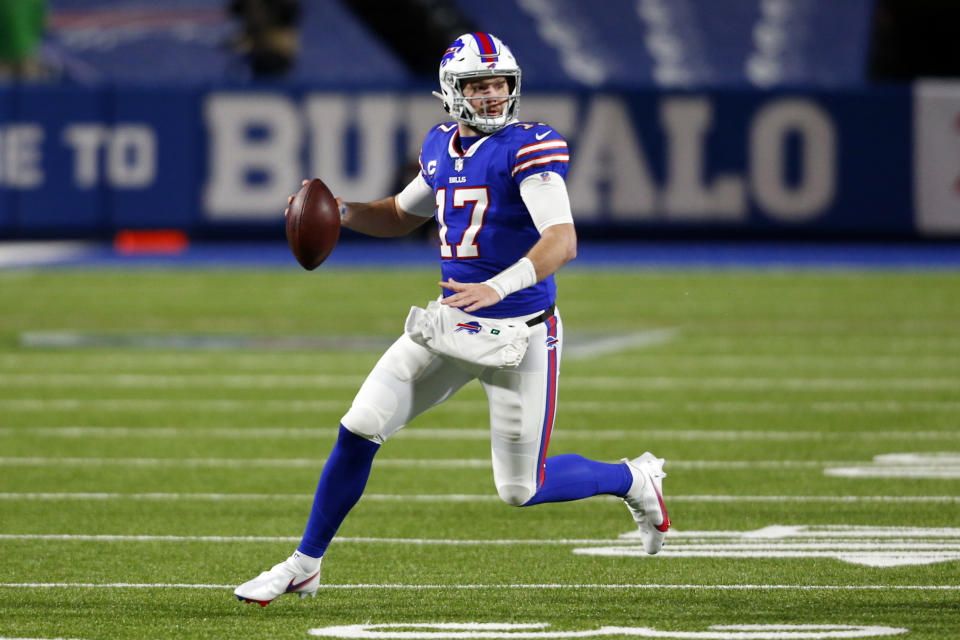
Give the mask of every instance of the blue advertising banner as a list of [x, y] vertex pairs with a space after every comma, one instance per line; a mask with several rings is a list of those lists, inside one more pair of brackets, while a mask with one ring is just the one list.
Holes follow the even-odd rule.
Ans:
[[[394, 193], [408, 180], [424, 134], [444, 117], [438, 101], [423, 92], [316, 91], [308, 89], [240, 89], [27, 87], [0, 87], [0, 233], [5, 237], [107, 235], [126, 228], [175, 228], [198, 234], [282, 233], [282, 212], [287, 198], [307, 176], [321, 176], [336, 194], [350, 200], [371, 200]], [[524, 94], [520, 118], [547, 122], [569, 140], [572, 156], [568, 183], [575, 217], [580, 228], [624, 233], [650, 230], [760, 232], [778, 235], [848, 233], [914, 234], [912, 92], [905, 88], [812, 92], [734, 90], [690, 93], [644, 91]]]

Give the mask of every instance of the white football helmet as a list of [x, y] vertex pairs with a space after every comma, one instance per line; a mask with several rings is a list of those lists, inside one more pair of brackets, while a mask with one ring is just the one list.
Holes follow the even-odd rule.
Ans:
[[[457, 120], [485, 134], [493, 133], [517, 118], [520, 92], [521, 71], [510, 49], [498, 37], [488, 33], [477, 32], [462, 35], [449, 46], [441, 60], [439, 71], [440, 92], [432, 92], [442, 100], [446, 111]], [[501, 115], [482, 115], [464, 96], [462, 90], [466, 81], [499, 76], [506, 77], [509, 89], [506, 107]], [[488, 96], [480, 100], [494, 99], [501, 100], [499, 96]]]

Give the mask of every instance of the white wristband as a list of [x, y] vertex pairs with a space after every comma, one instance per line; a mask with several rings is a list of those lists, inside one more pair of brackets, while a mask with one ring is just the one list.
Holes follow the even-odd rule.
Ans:
[[484, 282], [493, 289], [499, 295], [501, 300], [510, 294], [519, 290], [536, 284], [537, 277], [534, 265], [529, 258], [524, 257], [500, 273]]

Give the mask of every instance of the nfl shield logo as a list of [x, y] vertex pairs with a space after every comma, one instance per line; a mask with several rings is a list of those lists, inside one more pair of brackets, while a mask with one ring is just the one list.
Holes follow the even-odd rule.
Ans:
[[463, 170], [464, 162], [463, 158], [456, 158], [455, 161], [455, 170], [459, 172]]

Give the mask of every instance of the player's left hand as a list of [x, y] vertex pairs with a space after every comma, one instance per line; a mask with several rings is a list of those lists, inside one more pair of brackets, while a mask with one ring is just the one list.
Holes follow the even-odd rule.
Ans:
[[442, 287], [455, 293], [441, 300], [441, 304], [459, 308], [468, 313], [495, 304], [501, 300], [498, 293], [488, 285], [481, 283], [461, 283], [450, 278], [445, 282], [441, 280], [438, 284]]

